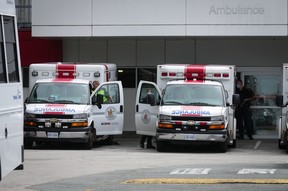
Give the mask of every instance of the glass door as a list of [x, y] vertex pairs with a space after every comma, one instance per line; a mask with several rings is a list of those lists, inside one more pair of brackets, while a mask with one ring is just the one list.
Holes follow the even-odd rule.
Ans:
[[278, 128], [276, 124], [280, 114], [280, 109], [276, 105], [276, 95], [281, 94], [282, 90], [282, 77], [281, 68], [264, 68], [258, 67], [260, 68], [242, 68], [242, 72], [239, 71], [241, 78], [243, 81], [245, 86], [252, 89], [255, 92], [256, 100], [252, 102], [251, 108], [252, 110], [253, 127], [254, 137], [257, 138], [273, 138], [277, 139], [278, 132]]

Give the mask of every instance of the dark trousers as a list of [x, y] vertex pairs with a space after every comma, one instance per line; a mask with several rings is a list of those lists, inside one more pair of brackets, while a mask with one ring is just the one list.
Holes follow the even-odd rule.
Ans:
[[144, 145], [146, 138], [147, 140], [147, 144], [148, 148], [150, 146], [152, 146], [152, 136], [143, 135], [141, 136], [140, 145]]
[[250, 109], [251, 108], [246, 108], [248, 109], [242, 109], [237, 111], [236, 120], [237, 118], [237, 127], [239, 130], [239, 132], [240, 138], [244, 138], [244, 128], [245, 128], [247, 136], [250, 138], [252, 138], [253, 132], [253, 124], [252, 117], [252, 113]]

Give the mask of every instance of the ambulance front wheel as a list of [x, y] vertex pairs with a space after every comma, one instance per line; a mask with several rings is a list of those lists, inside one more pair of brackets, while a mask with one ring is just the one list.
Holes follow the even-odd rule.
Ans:
[[156, 144], [157, 146], [156, 147], [158, 152], [165, 152], [167, 148], [167, 143], [163, 141], [157, 141]]
[[24, 140], [24, 148], [27, 149], [32, 149], [34, 141], [32, 141]]
[[91, 150], [93, 147], [93, 139], [92, 135], [93, 137], [92, 133], [90, 133], [88, 138], [87, 142], [86, 142], [84, 147], [86, 148], [84, 149]]
[[222, 153], [226, 153], [227, 151], [227, 143], [225, 140], [224, 142], [218, 143], [218, 151]]

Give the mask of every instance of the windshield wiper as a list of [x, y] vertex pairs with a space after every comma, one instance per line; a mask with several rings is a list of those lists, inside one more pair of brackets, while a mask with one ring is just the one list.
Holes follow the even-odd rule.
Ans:
[[162, 103], [170, 105], [168, 104], [178, 104], [183, 105], [184, 103], [176, 101], [166, 101], [165, 103], [165, 101]]
[[196, 105], [199, 106], [197, 105], [202, 106], [219, 106], [221, 105], [209, 104], [211, 103], [197, 102], [192, 102], [188, 104], [191, 105]]
[[56, 100], [52, 103], [70, 103], [79, 104], [75, 102], [70, 100]]
[[50, 103], [50, 101], [42, 99], [39, 99], [35, 100], [30, 100], [29, 103]]
[[203, 102], [192, 102], [190, 103], [189, 104], [189, 105], [193, 105], [202, 106], [217, 106], [219, 105], [210, 104]]

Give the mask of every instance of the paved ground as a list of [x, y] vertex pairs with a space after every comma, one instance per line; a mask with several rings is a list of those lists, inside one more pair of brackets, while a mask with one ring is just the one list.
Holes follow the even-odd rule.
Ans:
[[[9, 174], [0, 184], [0, 190], [10, 191], [26, 191], [39, 190], [43, 191], [54, 190], [52, 191], [77, 190], [93, 191], [104, 190], [140, 190], [191, 190], [191, 186], [195, 190], [221, 190], [225, 189], [242, 190], [288, 190], [287, 176], [288, 172], [288, 156], [285, 150], [278, 150], [277, 140], [265, 139], [248, 140], [238, 141], [236, 149], [229, 149], [227, 153], [219, 153], [210, 146], [184, 146], [180, 149], [177, 147], [172, 147], [167, 153], [160, 153], [153, 149], [141, 149], [138, 144], [140, 138], [136, 136], [128, 136], [116, 138], [120, 145], [104, 145], [98, 144], [91, 150], [82, 150], [81, 146], [77, 145], [62, 145], [38, 146], [31, 150], [25, 150], [25, 162], [23, 171], [15, 171]], [[234, 180], [249, 180], [252, 182], [246, 182], [242, 184]], [[196, 184], [190, 181], [201, 181]], [[272, 185], [271, 180], [275, 181]], [[212, 180], [216, 180], [213, 184]]]

